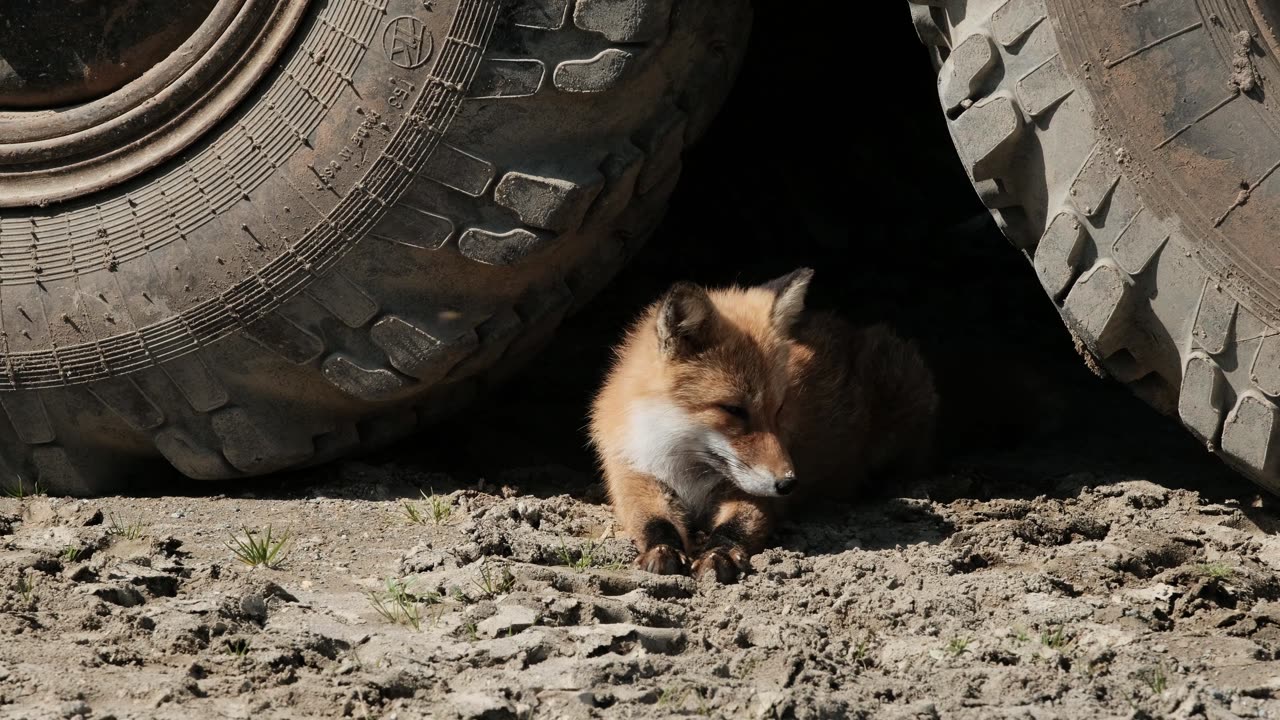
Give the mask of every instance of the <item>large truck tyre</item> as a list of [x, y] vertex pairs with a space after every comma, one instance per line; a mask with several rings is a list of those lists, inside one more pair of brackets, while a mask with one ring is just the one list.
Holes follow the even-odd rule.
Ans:
[[1279, 2], [1275, 0], [1113, 0], [911, 0], [910, 9], [919, 34], [939, 67], [938, 92], [955, 146], [980, 197], [1010, 240], [1025, 253], [1088, 360], [1162, 411], [1174, 415], [1211, 450], [1272, 493], [1280, 492], [1280, 172], [1280, 108], [1267, 90], [1280, 88]]
[[681, 168], [681, 152], [703, 132], [731, 86], [747, 39], [751, 13], [747, 0], [200, 0], [112, 0], [68, 9], [65, 3], [15, 2], [0, 12], [0, 481], [12, 491], [93, 494], [115, 489], [161, 457], [190, 478], [230, 478], [306, 465], [384, 443], [447, 415], [525, 360], [569, 312], [600, 288], [655, 227]]

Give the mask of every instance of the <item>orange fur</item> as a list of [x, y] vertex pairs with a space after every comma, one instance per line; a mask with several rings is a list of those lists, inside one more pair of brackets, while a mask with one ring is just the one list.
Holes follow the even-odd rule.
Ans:
[[925, 465], [931, 448], [937, 402], [932, 377], [916, 349], [882, 326], [856, 330], [831, 314], [804, 314], [803, 298], [811, 273], [806, 269], [760, 287], [709, 290], [678, 284], [643, 314], [617, 349], [617, 359], [592, 407], [591, 430], [616, 515], [641, 552], [640, 565], [654, 572], [684, 572], [687, 568], [728, 582], [746, 569], [749, 556], [763, 548], [778, 514], [795, 498], [850, 497], [874, 474], [919, 472]]

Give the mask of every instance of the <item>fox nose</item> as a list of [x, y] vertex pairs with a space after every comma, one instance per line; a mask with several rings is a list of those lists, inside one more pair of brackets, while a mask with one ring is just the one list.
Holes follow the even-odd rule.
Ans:
[[775, 489], [778, 495], [786, 495], [791, 493], [795, 487], [797, 483], [794, 471], [789, 471], [775, 480]]

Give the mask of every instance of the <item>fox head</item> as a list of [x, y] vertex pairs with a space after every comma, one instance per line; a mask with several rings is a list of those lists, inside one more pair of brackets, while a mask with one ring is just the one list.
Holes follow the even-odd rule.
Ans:
[[627, 451], [634, 462], [684, 495], [701, 496], [724, 480], [755, 496], [788, 495], [799, 483], [780, 427], [780, 412], [787, 398], [788, 376], [787, 368], [793, 328], [803, 312], [805, 295], [813, 272], [805, 267], [761, 286], [711, 290], [683, 282], [672, 287], [655, 307], [654, 336], [639, 341], [656, 343], [664, 393], [633, 405]]

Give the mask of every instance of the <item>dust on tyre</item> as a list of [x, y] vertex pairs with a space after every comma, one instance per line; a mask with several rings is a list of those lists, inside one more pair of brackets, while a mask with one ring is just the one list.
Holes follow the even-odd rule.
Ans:
[[1267, 0], [1101, 3], [1084, 0], [913, 0], [910, 7], [917, 30], [939, 64], [939, 95], [957, 149], [980, 196], [1011, 240], [1025, 253], [1078, 341], [1106, 370], [1160, 410], [1176, 415], [1194, 435], [1265, 489], [1280, 490], [1280, 247], [1272, 233], [1280, 208], [1280, 115], [1265, 93], [1280, 76], [1274, 20], [1280, 19], [1280, 4]]
[[79, 104], [51, 110], [31, 95], [0, 110], [0, 470], [15, 483], [69, 493], [100, 493], [162, 458], [193, 479], [263, 474], [376, 446], [445, 416], [515, 368], [550, 335], [561, 318], [595, 292], [650, 233], [679, 174], [681, 151], [705, 129], [733, 80], [749, 28], [749, 4], [686, 0], [529, 0], [513, 3], [485, 0], [219, 0], [174, 51], [137, 78], [115, 77], [116, 88], [77, 88]]

